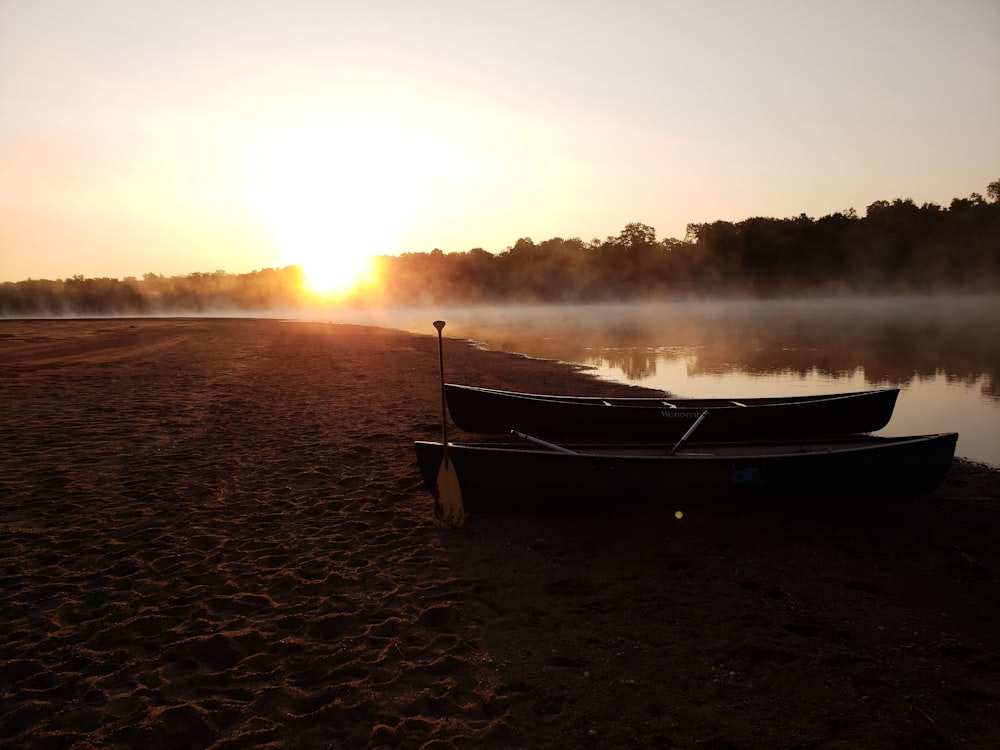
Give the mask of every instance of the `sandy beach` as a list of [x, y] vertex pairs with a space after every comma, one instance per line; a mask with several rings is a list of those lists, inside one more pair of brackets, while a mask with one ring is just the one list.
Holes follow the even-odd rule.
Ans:
[[[707, 748], [981, 748], [1000, 747], [1000, 471], [958, 460], [941, 488], [905, 508], [835, 508], [803, 513], [701, 508], [696, 497], [667, 508], [626, 513], [476, 515], [461, 530], [438, 529], [417, 469], [411, 442], [441, 436], [438, 342], [429, 317], [427, 336], [368, 327], [258, 320], [0, 321], [0, 613], [0, 746], [7, 748]], [[445, 367], [448, 380], [516, 390], [625, 395], [636, 390], [599, 381], [571, 366], [481, 350], [445, 337]]]

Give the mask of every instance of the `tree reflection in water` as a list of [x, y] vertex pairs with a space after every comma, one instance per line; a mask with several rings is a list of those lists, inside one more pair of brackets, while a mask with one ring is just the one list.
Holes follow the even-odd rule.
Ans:
[[1000, 399], [1000, 297], [976, 297], [802, 300], [671, 303], [582, 307], [533, 308], [506, 311], [495, 321], [491, 309], [470, 309], [466, 320], [456, 319], [456, 335], [481, 340], [491, 349], [516, 351], [530, 356], [619, 369], [629, 381], [645, 381], [656, 375], [658, 362], [686, 358], [692, 375], [737, 372], [752, 375], [797, 374], [804, 377], [816, 373], [833, 379], [851, 377], [860, 369], [869, 385], [905, 385], [913, 378], [932, 379], [942, 374], [958, 384], [983, 383], [985, 395]]

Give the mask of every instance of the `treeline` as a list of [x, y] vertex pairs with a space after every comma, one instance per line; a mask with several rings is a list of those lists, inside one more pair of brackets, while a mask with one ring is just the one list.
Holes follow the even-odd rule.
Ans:
[[657, 240], [654, 227], [639, 223], [628, 224], [618, 235], [599, 240], [553, 238], [539, 243], [524, 237], [496, 256], [479, 248], [463, 253], [406, 254], [396, 258], [382, 258], [382, 294], [394, 303], [447, 302], [471, 303], [500, 301], [581, 302], [676, 297], [698, 294], [776, 296], [809, 294], [986, 291], [1000, 290], [1000, 179], [988, 187], [989, 201], [976, 193], [966, 199], [954, 199], [947, 208], [934, 204], [917, 205], [911, 200], [878, 201], [869, 206], [863, 219], [852, 209], [813, 219], [805, 215], [787, 219], [752, 218], [739, 222], [720, 221], [688, 225], [686, 238]]
[[[852, 209], [814, 219], [804, 215], [787, 219], [759, 218], [688, 225], [685, 239], [657, 239], [654, 227], [630, 222], [618, 235], [599, 240], [553, 238], [537, 243], [526, 237], [496, 255], [480, 248], [447, 254], [439, 250], [376, 258], [378, 284], [361, 289], [343, 303], [357, 305], [473, 304], [521, 301], [558, 303], [681, 297], [695, 294], [776, 296], [849, 293], [897, 293], [1000, 290], [1000, 182], [989, 184], [986, 197], [955, 198], [948, 207], [902, 199], [872, 203], [862, 218]], [[295, 266], [236, 275], [218, 271], [169, 278], [149, 273], [141, 279], [89, 279], [78, 276], [56, 281], [32, 280], [0, 284], [0, 316], [95, 315], [260, 312], [300, 309], [311, 304], [302, 291], [302, 271]]]
[[142, 279], [88, 278], [79, 275], [63, 280], [30, 280], [0, 285], [0, 317], [93, 315], [98, 316], [126, 315], [147, 316], [201, 313], [248, 313], [299, 308], [301, 304], [302, 272], [297, 266], [281, 269], [267, 269], [236, 275], [220, 271], [169, 277], [147, 273]]

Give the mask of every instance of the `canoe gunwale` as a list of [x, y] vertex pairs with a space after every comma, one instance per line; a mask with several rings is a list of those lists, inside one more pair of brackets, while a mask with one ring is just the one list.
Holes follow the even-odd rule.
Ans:
[[600, 406], [608, 408], [671, 409], [694, 409], [701, 408], [737, 410], [765, 406], [814, 404], [866, 398], [886, 397], [890, 393], [899, 394], [900, 388], [886, 388], [830, 394], [810, 394], [798, 396], [755, 397], [739, 398], [691, 398], [675, 396], [613, 397], [561, 395], [511, 391], [446, 382], [446, 390], [456, 389], [466, 392], [477, 392], [499, 397], [531, 402], [553, 403], [571, 405]]
[[[772, 459], [791, 459], [808, 456], [843, 455], [892, 447], [902, 447], [941, 440], [954, 436], [957, 441], [958, 433], [944, 432], [931, 434], [893, 437], [859, 436], [829, 439], [807, 440], [744, 441], [701, 443], [691, 443], [670, 455], [673, 443], [564, 443], [559, 446], [573, 452], [564, 453], [529, 443], [506, 441], [449, 441], [449, 448], [517, 454], [565, 455], [569, 458], [592, 459], [610, 458], [633, 461], [667, 460], [674, 461], [707, 460], [730, 461]], [[418, 444], [441, 445], [440, 441], [417, 440]], [[801, 450], [803, 446], [812, 443], [819, 447], [815, 450]], [[737, 452], [742, 448], [747, 449], [746, 453]], [[792, 446], [799, 446], [800, 450], [793, 450]]]

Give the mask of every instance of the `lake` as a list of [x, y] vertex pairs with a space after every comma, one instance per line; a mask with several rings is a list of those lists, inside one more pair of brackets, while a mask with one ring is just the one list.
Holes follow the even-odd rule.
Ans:
[[350, 322], [365, 322], [435, 335], [431, 322], [438, 316], [446, 320], [445, 336], [470, 339], [487, 348], [588, 366], [597, 377], [664, 390], [680, 397], [745, 397], [849, 391], [892, 386], [902, 388], [891, 423], [878, 434], [887, 436], [959, 431], [957, 455], [1000, 468], [1000, 296], [971, 296], [750, 301], [708, 301], [580, 306], [480, 307], [349, 314]]

